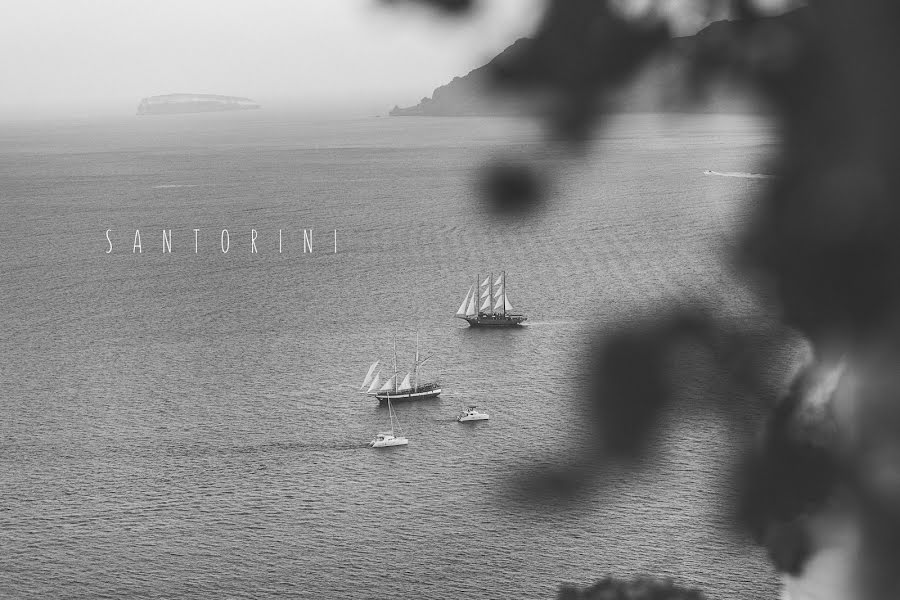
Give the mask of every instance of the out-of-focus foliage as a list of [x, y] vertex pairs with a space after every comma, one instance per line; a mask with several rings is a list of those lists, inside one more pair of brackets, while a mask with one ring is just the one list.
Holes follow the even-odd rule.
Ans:
[[407, 4], [419, 4], [428, 5], [444, 14], [451, 15], [463, 15], [469, 12], [475, 4], [474, 0], [380, 0], [388, 5]]
[[583, 590], [566, 586], [562, 588], [558, 596], [560, 600], [704, 600], [705, 596], [698, 590], [680, 587], [668, 580], [641, 578], [629, 581], [606, 578]]
[[526, 215], [537, 210], [541, 205], [545, 196], [544, 183], [534, 169], [521, 162], [509, 160], [496, 160], [484, 166], [480, 179], [483, 197], [492, 199], [489, 205], [494, 213], [503, 216], [514, 217]]
[[[578, 150], [603, 122], [608, 97], [650, 60], [678, 44], [672, 36], [686, 22], [729, 18], [702, 29], [687, 53], [682, 82], [688, 100], [700, 102], [716, 82], [726, 81], [761, 102], [777, 126], [781, 144], [769, 167], [775, 176], [754, 203], [755, 210], [741, 237], [735, 259], [747, 281], [782, 314], [783, 331], [799, 332], [812, 346], [812, 359], [782, 398], [752, 394], [770, 413], [762, 442], [740, 465], [737, 521], [767, 548], [777, 570], [798, 576], [817, 549], [816, 515], [827, 509], [847, 516], [860, 528], [859, 598], [900, 599], [900, 340], [900, 3], [895, 0], [817, 0], [798, 8], [798, 1], [702, 0], [675, 2], [660, 0], [551, 0], [531, 43], [492, 70], [497, 86], [517, 94], [540, 93], [552, 141]], [[647, 437], [663, 426], [659, 414], [673, 396], [666, 374], [667, 359], [685, 341], [707, 345], [718, 369], [751, 393], [763, 376], [753, 324], [722, 322], [701, 307], [694, 311], [664, 309], [639, 323], [620, 326], [602, 336], [603, 341], [588, 367], [593, 381], [589, 412], [597, 417], [597, 434], [591, 456], [633, 464], [645, 453]], [[485, 199], [502, 214], [526, 215], [543, 204], [541, 179], [524, 167], [498, 164], [485, 170]], [[544, 474], [540, 478], [540, 494], [576, 492], [587, 470]], [[563, 589], [562, 598], [689, 597], [620, 594], [609, 580], [589, 590]], [[465, 13], [474, 3], [419, 0], [424, 4]]]

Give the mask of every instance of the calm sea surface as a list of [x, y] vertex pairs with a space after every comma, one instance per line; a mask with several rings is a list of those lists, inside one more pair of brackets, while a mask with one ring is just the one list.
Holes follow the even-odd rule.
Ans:
[[[567, 511], [510, 502], [511, 472], [577, 459], [586, 427], [578, 418], [585, 356], [594, 336], [667, 300], [693, 294], [716, 299], [723, 312], [736, 317], [754, 311], [725, 262], [729, 240], [766, 180], [703, 174], [761, 170], [773, 130], [757, 118], [729, 116], [627, 116], [612, 123], [589, 156], [571, 161], [552, 187], [548, 206], [533, 219], [505, 224], [491, 218], [473, 194], [474, 171], [488, 158], [508, 150], [518, 154], [539, 150], [540, 133], [530, 122], [499, 119], [375, 119], [315, 123], [260, 113], [2, 125], [0, 134], [0, 598], [235, 597], [364, 598], [552, 598], [561, 582], [585, 585], [606, 575], [668, 574], [724, 600], [774, 597], [776, 584], [762, 553], [732, 536], [716, 482], [727, 475], [735, 450], [729, 426], [715, 417], [668, 415], [671, 427], [657, 442], [658, 460], [637, 473], [601, 473], [598, 490]], [[387, 411], [355, 391], [373, 359], [389, 361], [395, 337], [401, 366], [411, 362], [417, 330], [431, 373], [445, 384], [440, 399], [397, 407], [409, 447], [377, 452], [365, 444], [388, 425]], [[510, 301], [529, 316], [528, 327], [515, 331], [472, 331], [452, 316], [475, 277], [507, 270]], [[453, 418], [469, 402], [491, 413], [491, 421], [465, 427]], [[682, 386], [683, 394], [721, 394], [693, 374]], [[313, 253], [303, 253], [303, 229], [312, 229]], [[172, 230], [172, 254], [163, 253], [162, 229]], [[220, 251], [222, 229], [229, 231], [229, 253]], [[133, 253], [135, 228], [141, 232], [142, 253]], [[257, 254], [251, 254], [251, 229], [257, 229]]]

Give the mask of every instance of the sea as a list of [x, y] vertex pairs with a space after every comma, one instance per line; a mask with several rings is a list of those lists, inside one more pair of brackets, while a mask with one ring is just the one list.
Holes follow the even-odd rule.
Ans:
[[[591, 469], [589, 492], [567, 499], [531, 499], [521, 481], [534, 471], [594, 461], [584, 405], [592, 349], [603, 336], [692, 297], [709, 298], [722, 314], [739, 319], [765, 313], [729, 260], [738, 236], [766, 185], [766, 165], [776, 148], [776, 129], [762, 117], [742, 115], [627, 115], [611, 117], [581, 152], [548, 143], [539, 123], [525, 118], [373, 118], [321, 120], [263, 110], [253, 112], [0, 123], [0, 598], [554, 598], [562, 585], [587, 586], [606, 577], [666, 576], [720, 600], [775, 598], [778, 581], [763, 552], [733, 528], [728, 478], [744, 441], [720, 412], [668, 411], [644, 463]], [[390, 427], [387, 409], [359, 391], [369, 365], [379, 359], [383, 377], [393, 374], [394, 348], [401, 377], [414, 359], [417, 338], [424, 378], [440, 378], [440, 398], [395, 406], [408, 447], [380, 450], [367, 447], [374, 434]], [[546, 176], [544, 199], [533, 213], [511, 219], [496, 215], [478, 193], [483, 164], [507, 158], [535, 162]], [[475, 330], [453, 317], [471, 284], [506, 271], [509, 302], [529, 320], [517, 330]], [[687, 400], [736, 392], [691, 368], [675, 386]], [[460, 425], [454, 417], [470, 403], [490, 414], [490, 421]], [[776, 380], [791, 367], [772, 357]]]

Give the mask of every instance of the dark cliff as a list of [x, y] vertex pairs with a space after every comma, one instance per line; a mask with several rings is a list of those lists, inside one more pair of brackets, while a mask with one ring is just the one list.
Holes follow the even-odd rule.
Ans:
[[[685, 89], [685, 76], [691, 59], [706, 46], [737, 35], [739, 24], [732, 21], [716, 21], [692, 36], [673, 38], [636, 76], [609, 99], [609, 109], [616, 112], [656, 112], [679, 111], [730, 112], [753, 112], [759, 109], [746, 96], [743, 90], [727, 85], [717, 86], [705, 102], [695, 106], [682, 100], [691, 94]], [[518, 114], [525, 108], [533, 108], [542, 101], [536, 97], [524, 97], [520, 94], [501, 96], [492, 86], [490, 74], [498, 67], [527, 49], [532, 40], [528, 38], [521, 38], [484, 65], [435, 89], [431, 97], [425, 97], [417, 105], [403, 108], [396, 106], [390, 112], [390, 116], [495, 116]], [[801, 18], [806, 9], [799, 9], [789, 13], [767, 18], [774, 22]]]

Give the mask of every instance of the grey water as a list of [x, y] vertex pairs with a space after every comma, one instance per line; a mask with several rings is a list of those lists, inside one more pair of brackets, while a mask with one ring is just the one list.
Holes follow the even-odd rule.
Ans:
[[[759, 117], [630, 115], [611, 121], [584, 157], [562, 157], [545, 206], [529, 219], [506, 221], [493, 217], [474, 192], [479, 165], [502, 154], [547, 156], [539, 128], [527, 120], [460, 118], [366, 119], [320, 122], [262, 111], [251, 114], [212, 114], [114, 120], [5, 123], [0, 133], [0, 598], [234, 597], [363, 598], [552, 598], [561, 583], [587, 585], [603, 576], [666, 575], [703, 588], [711, 598], [772, 598], [777, 584], [762, 552], [732, 532], [719, 485], [738, 450], [727, 424], [714, 415], [690, 419], [673, 411], [654, 461], [634, 473], [601, 473], [596, 490], [567, 510], [514, 498], [513, 474], [578, 458], [587, 429], [580, 410], [586, 358], [593, 338], [666, 302], [698, 295], [715, 299], [724, 313], [739, 317], [757, 310], [725, 259], [765, 180], [705, 177], [703, 172], [760, 172], [774, 140], [773, 129]], [[423, 375], [440, 377], [445, 391], [438, 399], [396, 406], [408, 447], [379, 452], [365, 446], [374, 434], [388, 427], [388, 412], [357, 390], [371, 361], [390, 363], [395, 338], [401, 369], [411, 362], [418, 332], [421, 352], [434, 355]], [[530, 319], [516, 331], [474, 331], [452, 316], [475, 277], [507, 270], [509, 300]], [[453, 417], [468, 403], [491, 413], [488, 422], [462, 426]], [[693, 379], [682, 383], [685, 395], [723, 393]], [[171, 253], [163, 252], [163, 230], [171, 231]], [[312, 252], [304, 252], [303, 230], [311, 231]], [[222, 253], [223, 230], [228, 229], [229, 251]]]

